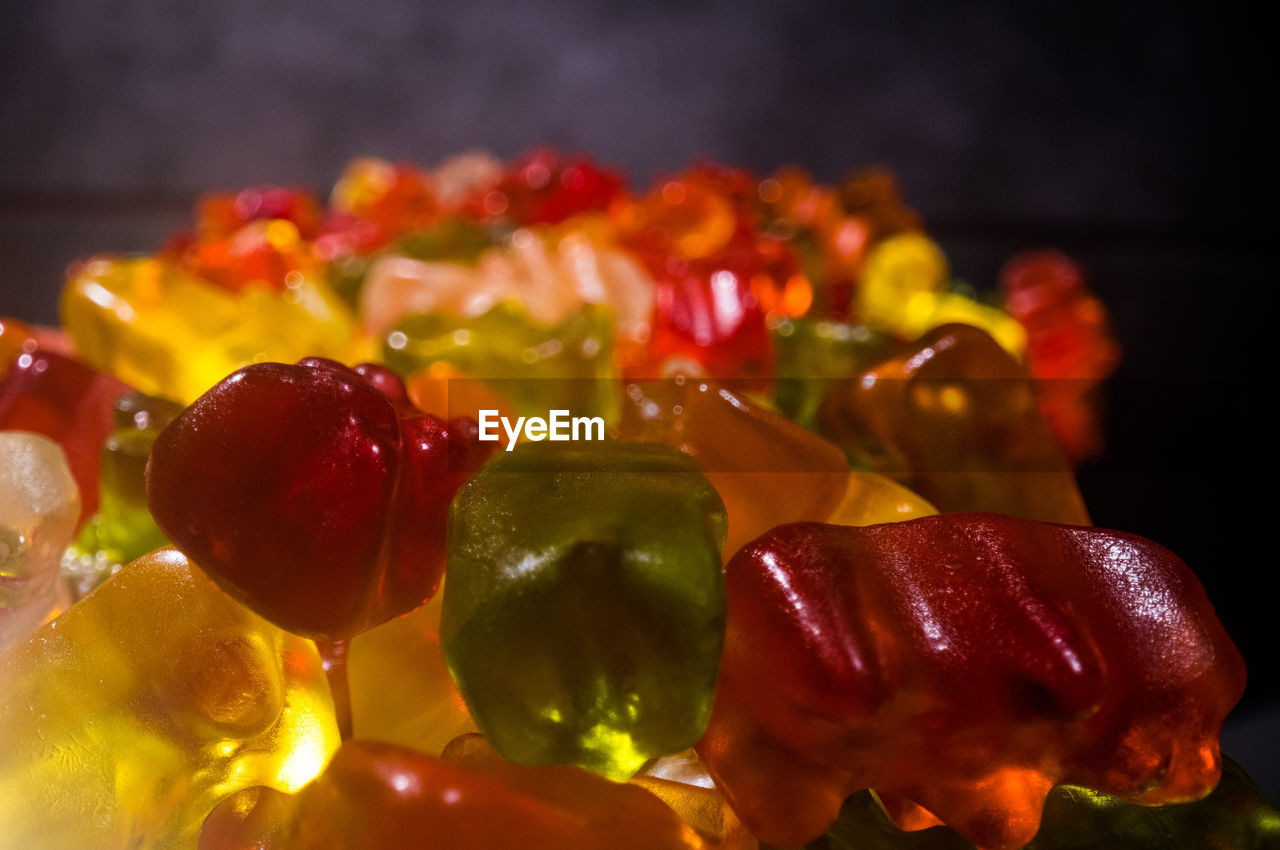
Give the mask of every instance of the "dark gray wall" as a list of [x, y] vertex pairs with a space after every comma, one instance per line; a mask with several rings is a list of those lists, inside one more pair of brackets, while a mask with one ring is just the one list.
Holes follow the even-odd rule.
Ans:
[[1259, 193], [1240, 156], [1260, 149], [1250, 104], [1260, 60], [1247, 40], [1250, 21], [1223, 9], [1191, 12], [1159, 4], [1130, 10], [1075, 3], [1007, 4], [1013, 12], [989, 4], [782, 2], [595, 3], [579, 0], [516, 4], [486, 0], [452, 4], [389, 0], [366, 3], [231, 0], [197, 3], [49, 0], [10, 9], [0, 102], [0, 190], [173, 195], [262, 180], [325, 185], [354, 151], [429, 162], [477, 144], [509, 156], [542, 141], [587, 151], [642, 178], [705, 154], [761, 170], [797, 160], [829, 179], [856, 165], [884, 161], [898, 168], [911, 199], [936, 218], [1025, 218], [1154, 224], [1181, 223], [1204, 205], [1231, 206]]

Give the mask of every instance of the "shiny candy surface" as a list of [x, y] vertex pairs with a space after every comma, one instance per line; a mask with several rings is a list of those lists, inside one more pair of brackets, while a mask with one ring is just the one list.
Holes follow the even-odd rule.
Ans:
[[[404, 400], [404, 387], [394, 375], [379, 367], [362, 374], [335, 363], [310, 358], [294, 365], [258, 364], [238, 371], [187, 408], [157, 438], [147, 470], [148, 501], [157, 522], [169, 538], [198, 560], [227, 590], [273, 622], [300, 634], [331, 639], [346, 638], [415, 608], [434, 593], [444, 567], [446, 511], [456, 489], [480, 463], [490, 447], [476, 442], [474, 423], [462, 418], [448, 422], [422, 414]], [[374, 387], [380, 380], [392, 388], [395, 399]]]
[[82, 597], [123, 565], [168, 542], [153, 520], [147, 504], [145, 488], [145, 469], [151, 447], [162, 428], [183, 410], [180, 405], [138, 393], [125, 393], [114, 404], [114, 428], [102, 446], [99, 510], [82, 529], [80, 534], [63, 559], [63, 571], [75, 598]]
[[244, 787], [263, 785], [293, 792], [317, 774], [338, 744], [332, 705], [314, 644], [276, 628], [227, 596], [177, 551], [161, 550], [135, 562], [0, 659], [0, 836], [6, 846], [43, 850], [67, 848], [191, 848], [206, 814], [224, 797]]
[[[631, 194], [620, 176], [581, 157], [540, 149], [508, 164], [474, 151], [432, 168], [365, 158], [347, 168], [326, 209], [308, 192], [261, 185], [202, 199], [191, 227], [147, 258], [100, 257], [72, 266], [61, 307], [69, 334], [0, 321], [0, 409], [0, 423], [47, 432], [65, 447], [86, 501], [103, 500], [75, 551], [107, 568], [161, 542], [136, 485], [157, 426], [101, 418], [125, 383], [187, 403], [241, 366], [322, 355], [350, 363], [381, 355], [391, 367], [319, 361], [253, 367], [183, 421], [158, 468], [157, 513], [236, 599], [318, 640], [341, 730], [448, 756], [438, 764], [366, 754], [297, 797], [283, 793], [319, 770], [333, 744], [303, 747], [306, 756], [246, 755], [229, 739], [276, 711], [273, 671], [256, 654], [257, 617], [233, 638], [187, 639], [223, 622], [218, 614], [147, 593], [135, 620], [92, 614], [53, 660], [28, 653], [32, 665], [90, 658], [74, 698], [42, 682], [30, 705], [57, 707], [49, 726], [21, 727], [28, 764], [59, 761], [0, 786], [0, 846], [148, 846], [191, 846], [199, 813], [224, 800], [201, 837], [211, 847], [361, 843], [403, 846], [417, 827], [448, 844], [575, 845], [753, 847], [756, 841], [686, 750], [704, 727], [728, 615], [727, 667], [706, 748], [745, 819], [772, 835], [793, 834], [858, 786], [877, 788], [875, 811], [931, 841], [938, 814], [989, 845], [1025, 839], [1048, 783], [1067, 776], [1165, 800], [1201, 793], [1216, 756], [1210, 739], [1240, 671], [1219, 637], [1183, 625], [1204, 606], [1165, 573], [1115, 568], [1130, 584], [1077, 582], [1053, 539], [1022, 531], [996, 540], [969, 527], [944, 545], [906, 520], [967, 508], [1087, 525], [1070, 466], [1099, 446], [1095, 395], [1117, 357], [1102, 307], [1071, 260], [1046, 252], [1014, 258], [1001, 275], [1004, 306], [956, 279], [885, 171], [826, 186], [794, 167], [765, 178], [704, 161]], [[484, 408], [512, 417], [602, 416], [616, 434], [685, 452], [659, 475], [610, 465], [635, 446], [603, 449], [587, 470], [542, 463], [504, 498], [493, 491], [467, 508], [471, 532], [441, 596], [447, 503], [484, 453], [470, 424], [446, 421]], [[502, 762], [471, 732], [482, 725], [509, 758], [577, 763], [650, 789], [694, 829], [642, 826], [617, 807], [597, 819], [594, 785], [505, 764], [537, 786], [527, 795], [477, 769]], [[1165, 815], [1074, 788], [1075, 814], [1054, 818], [1052, 791], [1040, 839], [1115, 845], [1158, 833]], [[849, 563], [838, 568], [784, 546], [760, 555], [751, 541], [792, 519], [830, 522]], [[768, 603], [726, 614], [720, 564], [744, 543]], [[1251, 835], [1169, 813], [1171, 843], [1194, 833], [1240, 845]], [[72, 337], [82, 357], [116, 377], [68, 378]], [[200, 661], [115, 661], [159, 656], [141, 639]], [[35, 722], [0, 696], [0, 722]], [[477, 713], [473, 720], [445, 660], [445, 647]], [[0, 591], [29, 590], [9, 564]], [[563, 799], [547, 808], [543, 790], [565, 784]], [[442, 763], [469, 774], [437, 783]], [[774, 636], [813, 623], [795, 644]], [[686, 375], [683, 386], [635, 382]], [[199, 710], [173, 709], [192, 693]]]
[[360, 291], [359, 304], [363, 326], [372, 333], [383, 334], [408, 315], [440, 313], [462, 317], [479, 316], [503, 300], [513, 301], [533, 322], [550, 325], [562, 322], [588, 303], [606, 305], [613, 313], [619, 339], [632, 347], [642, 346], [648, 339], [654, 303], [654, 284], [647, 270], [609, 238], [602, 221], [579, 222], [583, 226], [517, 230], [499, 245], [481, 244], [460, 249], [447, 243], [468, 239], [477, 244], [488, 233], [473, 225], [452, 221], [400, 241], [398, 251], [386, 252], [372, 261]]
[[479, 731], [448, 671], [440, 642], [439, 629], [443, 592], [438, 592], [427, 603], [405, 616], [395, 618], [352, 639], [348, 660], [354, 736], [410, 747], [432, 755], [439, 755], [450, 741], [459, 735]]
[[949, 514], [859, 529], [804, 523], [778, 528], [744, 548], [728, 565], [729, 627], [713, 719], [697, 750], [744, 822], [763, 840], [789, 847], [814, 838], [833, 821], [845, 796], [867, 786], [909, 800], [984, 847], [1017, 848], [1035, 836], [1045, 798], [1054, 783], [1073, 783], [1145, 804], [1194, 800], [1210, 792], [1220, 773], [1217, 732], [1244, 687], [1244, 665], [1188, 567], [1171, 553], [1148, 540], [1120, 532], [1038, 523], [990, 514]]
[[865, 526], [889, 522], [898, 522], [936, 514], [937, 510], [927, 500], [886, 476], [864, 471], [852, 471], [849, 476], [844, 495], [824, 521], [834, 525]]
[[618, 780], [630, 777], [650, 757], [689, 748], [701, 733], [707, 720], [724, 630], [724, 588], [719, 561], [725, 526], [724, 505], [692, 460], [665, 447], [614, 443], [527, 443], [499, 454], [460, 490], [449, 515], [449, 574], [439, 635], [449, 667], [479, 727], [506, 758], [522, 764], [577, 764]]
[[240, 366], [263, 361], [290, 361], [307, 356], [332, 357], [349, 361], [361, 359], [367, 344], [355, 334], [355, 322], [348, 309], [321, 279], [295, 271], [288, 274], [280, 286], [248, 285], [233, 290], [213, 284], [183, 269], [152, 258], [136, 259], [97, 257], [74, 268], [63, 291], [60, 308], [63, 323], [74, 340], [81, 358], [115, 375], [142, 392], [189, 403]]
[[[1103, 847], [1113, 850], [1199, 850], [1206, 847], [1239, 850], [1264, 850], [1280, 843], [1280, 813], [1236, 763], [1224, 757], [1222, 779], [1212, 793], [1201, 801], [1152, 807], [1137, 805], [1075, 786], [1056, 786], [1046, 801], [1041, 828], [1025, 850], [1092, 850]], [[908, 832], [898, 829], [870, 792], [859, 792], [846, 802], [837, 821], [824, 837], [806, 846], [808, 850], [973, 850], [973, 845], [942, 825]]]
[[41, 435], [17, 431], [0, 431], [0, 656], [70, 601], [58, 569], [62, 551], [72, 536], [81, 510], [78, 490], [59, 445]]
[[628, 366], [628, 375], [643, 378], [669, 377], [677, 374], [753, 380], [763, 384], [773, 373], [772, 355], [764, 310], [752, 288], [759, 277], [766, 290], [777, 285], [767, 274], [768, 258], [763, 248], [765, 241], [751, 228], [749, 200], [753, 184], [745, 172], [706, 164], [664, 181], [644, 198], [614, 211], [623, 242], [633, 248], [655, 276], [656, 298], [652, 333], [646, 359]]
[[81, 510], [78, 522], [83, 522], [96, 511], [98, 502], [101, 447], [113, 427], [113, 410], [116, 399], [131, 389], [111, 376], [98, 371], [71, 357], [39, 349], [19, 356], [8, 373], [0, 381], [0, 429], [29, 431], [41, 434], [57, 442], [64, 452], [80, 492]]
[[1099, 383], [1116, 368], [1120, 357], [1119, 348], [1108, 327], [1107, 309], [1085, 287], [1083, 271], [1071, 260], [1058, 252], [1044, 251], [1024, 253], [1010, 260], [1001, 271], [1001, 285], [1008, 311], [1026, 328], [1028, 369], [1040, 383], [1041, 408], [1069, 457], [1076, 462], [1098, 452], [1103, 444], [1096, 389]]
[[381, 742], [351, 741], [344, 744], [322, 776], [291, 799], [255, 789], [229, 799], [213, 813], [201, 836], [199, 850], [239, 850], [250, 845], [276, 850], [396, 850], [429, 837], [429, 846], [463, 850], [516, 847], [532, 850], [699, 850], [705, 846], [700, 838], [653, 795], [637, 786], [614, 783], [572, 767], [521, 767], [504, 762], [482, 744], [466, 744], [442, 759]]
[[622, 420], [617, 430], [620, 439], [665, 444], [693, 457], [725, 503], [729, 522], [723, 555], [730, 558], [740, 546], [773, 527], [792, 521], [825, 521], [845, 493], [849, 476], [848, 463], [839, 448], [763, 407], [736, 388], [701, 380], [679, 378], [665, 381], [630, 384], [627, 388]]
[[545, 417], [550, 409], [567, 409], [577, 416], [601, 416], [611, 423], [617, 416], [616, 371], [613, 361], [614, 330], [608, 309], [590, 304], [558, 323], [548, 325], [535, 322], [517, 306], [506, 301], [478, 316], [468, 318], [437, 314], [406, 317], [386, 338], [383, 353], [387, 365], [406, 376], [443, 365], [489, 383], [498, 393], [510, 399], [521, 415]]
[[861, 372], [890, 356], [893, 340], [882, 331], [867, 326], [805, 318], [780, 322], [772, 328], [777, 361], [777, 382], [774, 395], [779, 412], [806, 428], [813, 428], [824, 394], [839, 380]]
[[844, 448], [854, 460], [873, 470], [893, 475], [943, 511], [983, 510], [1046, 521], [1086, 525], [1090, 521], [1072, 471], [1039, 408], [1035, 388], [1020, 366], [983, 331], [967, 325], [947, 325], [929, 333], [901, 352], [829, 390], [818, 415], [819, 430]]

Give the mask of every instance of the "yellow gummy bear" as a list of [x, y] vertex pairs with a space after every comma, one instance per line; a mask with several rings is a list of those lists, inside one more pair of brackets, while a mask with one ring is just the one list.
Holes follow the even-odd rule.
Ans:
[[292, 793], [319, 773], [339, 744], [331, 697], [314, 643], [281, 631], [226, 595], [175, 549], [161, 549], [136, 561], [0, 659], [0, 847], [30, 850], [61, 848], [193, 848], [203, 819], [221, 799], [241, 789], [260, 784]]
[[959, 292], [944, 291], [950, 277], [946, 257], [936, 243], [920, 233], [906, 232], [882, 239], [870, 250], [861, 271], [858, 295], [858, 309], [864, 321], [911, 341], [933, 329], [949, 323], [968, 324], [984, 330], [1015, 358], [1022, 358], [1026, 348], [1026, 335], [1021, 323], [1002, 310], [983, 304]]
[[920, 495], [883, 474], [854, 470], [850, 473], [845, 495], [826, 521], [830, 524], [852, 526], [865, 526], [891, 522], [904, 521], [937, 514], [937, 509]]
[[858, 292], [858, 309], [864, 321], [901, 335], [907, 316], [907, 306], [916, 295], [940, 292], [948, 281], [949, 273], [945, 256], [937, 244], [921, 233], [905, 232], [888, 237], [876, 243], [867, 256], [861, 271]]
[[456, 736], [479, 731], [448, 671], [440, 645], [439, 628], [443, 591], [442, 586], [428, 602], [411, 613], [364, 632], [352, 639], [348, 659], [348, 670], [354, 735], [402, 745], [438, 756]]
[[238, 367], [261, 361], [292, 362], [306, 356], [321, 356], [347, 362], [371, 358], [371, 343], [356, 334], [355, 318], [328, 285], [296, 272], [290, 274], [282, 291], [253, 285], [238, 293], [222, 289], [153, 258], [98, 257], [85, 263], [69, 277], [61, 298], [61, 318], [81, 357], [143, 392], [189, 403]]

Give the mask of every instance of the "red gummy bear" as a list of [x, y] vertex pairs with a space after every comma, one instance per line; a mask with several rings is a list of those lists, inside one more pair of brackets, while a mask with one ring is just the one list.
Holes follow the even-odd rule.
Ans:
[[1073, 463], [1098, 452], [1103, 443], [1094, 388], [1118, 366], [1120, 349], [1110, 332], [1105, 306], [1087, 290], [1081, 270], [1070, 258], [1053, 250], [1022, 253], [1009, 261], [1001, 271], [1001, 282], [1007, 309], [1027, 331], [1027, 363], [1031, 374], [1039, 383], [1040, 405], [1048, 422]]
[[528, 152], [509, 167], [497, 186], [474, 204], [471, 213], [483, 219], [493, 215], [503, 215], [517, 225], [557, 224], [577, 214], [604, 210], [625, 192], [624, 180], [617, 173], [602, 169], [586, 156], [563, 157], [550, 148], [539, 148]]
[[314, 197], [308, 192], [273, 186], [248, 187], [236, 193], [208, 195], [200, 201], [198, 212], [196, 233], [179, 234], [167, 243], [161, 254], [208, 282], [231, 291], [238, 291], [250, 285], [285, 289], [289, 273], [309, 271], [313, 265], [308, 241], [315, 237], [319, 223], [319, 207]]
[[475, 423], [465, 417], [446, 422], [413, 409], [398, 378], [380, 366], [349, 368], [315, 357], [294, 364], [258, 363], [235, 372], [200, 398], [160, 433], [147, 468], [148, 501], [154, 517], [165, 534], [212, 575], [224, 589], [279, 626], [303, 635], [332, 640], [347, 638], [418, 606], [435, 592], [444, 567], [447, 509], [454, 493], [493, 447], [478, 441]]
[[1149, 540], [1120, 532], [1036, 522], [994, 514], [948, 514], [863, 528], [804, 523], [781, 526], [745, 546], [727, 565], [728, 630], [712, 721], [696, 750], [742, 820], [761, 840], [784, 846], [802, 845], [830, 826], [848, 794], [866, 787], [924, 808], [978, 845], [991, 848], [1021, 847], [1035, 836], [1046, 796], [1055, 783], [1074, 783], [1145, 805], [1199, 799], [1214, 787], [1220, 772], [1218, 729], [1244, 688], [1244, 665], [1193, 574], [1175, 555]]
[[614, 783], [579, 768], [563, 766], [526, 767], [504, 763], [499, 757], [452, 759], [448, 749], [442, 758], [382, 742], [354, 740], [344, 744], [321, 775], [292, 797], [267, 788], [245, 789], [216, 807], [203, 825], [198, 850], [240, 850], [250, 847], [278, 850], [388, 850], [419, 846], [471, 850], [518, 847], [527, 850], [700, 850], [706, 844], [653, 794], [634, 784]]
[[132, 390], [129, 386], [70, 357], [40, 349], [19, 355], [0, 382], [0, 430], [26, 430], [44, 435], [58, 443], [67, 455], [68, 464], [79, 488], [82, 508], [80, 523], [97, 511], [99, 498], [99, 476], [103, 443], [113, 429], [113, 406], [117, 398]]
[[647, 361], [626, 370], [628, 377], [649, 379], [688, 373], [720, 380], [742, 378], [766, 385], [773, 373], [772, 347], [764, 310], [755, 292], [784, 288], [785, 284], [768, 278], [769, 268], [786, 266], [778, 261], [776, 241], [762, 239], [752, 226], [748, 198], [754, 185], [746, 173], [707, 163], [668, 180], [636, 204], [622, 205], [613, 213], [624, 242], [636, 252], [656, 279], [656, 301]]

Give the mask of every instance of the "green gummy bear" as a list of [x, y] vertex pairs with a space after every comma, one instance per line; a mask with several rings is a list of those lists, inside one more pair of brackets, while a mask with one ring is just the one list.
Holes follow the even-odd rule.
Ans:
[[[441, 314], [414, 315], [403, 319], [388, 335], [383, 346], [383, 362], [405, 377], [442, 362], [472, 377], [485, 380], [513, 403], [521, 416], [545, 416], [550, 409], [566, 409], [576, 416], [601, 416], [608, 425], [617, 421], [619, 399], [613, 355], [614, 323], [612, 311], [600, 305], [587, 305], [552, 327], [534, 323], [516, 303], [502, 302], [478, 317], [460, 317]], [[476, 415], [476, 411], [458, 411], [452, 415]]]
[[[1201, 801], [1150, 807], [1134, 804], [1076, 786], [1059, 786], [1053, 789], [1045, 804], [1041, 826], [1035, 838], [1024, 850], [1090, 850], [1097, 847], [1112, 850], [1184, 850], [1204, 848], [1230, 848], [1234, 850], [1259, 849], [1280, 846], [1280, 814], [1239, 765], [1224, 757], [1222, 777], [1216, 789]], [[841, 810], [840, 817], [826, 835], [808, 845], [808, 850], [971, 850], [974, 846], [946, 827], [935, 827], [913, 832], [898, 830], [869, 790], [852, 795]]]
[[576, 764], [618, 781], [632, 776], [648, 759], [690, 747], [701, 735], [708, 721], [724, 636], [726, 603], [720, 556], [727, 525], [724, 504], [691, 458], [661, 446], [622, 443], [558, 444], [538, 442], [499, 453], [457, 493], [450, 513], [448, 563], [440, 635], [447, 664], [479, 727], [503, 756], [519, 764]]
[[114, 429], [104, 443], [101, 454], [100, 493], [99, 510], [86, 524], [63, 558], [63, 573], [76, 599], [80, 599], [122, 566], [158, 548], [168, 545], [168, 541], [156, 525], [148, 507], [145, 486], [145, 470], [151, 447], [159, 433], [184, 407], [173, 402], [135, 392], [122, 395], [114, 405]]
[[491, 230], [460, 216], [453, 216], [442, 221], [436, 226], [407, 234], [398, 240], [395, 247], [404, 255], [421, 261], [440, 262], [451, 262], [475, 265], [484, 251], [494, 246], [496, 240], [495, 235]]
[[890, 340], [885, 334], [867, 326], [804, 318], [779, 321], [772, 333], [777, 359], [776, 407], [781, 413], [802, 426], [813, 429], [822, 400], [834, 381], [862, 371], [880, 361], [890, 351]]

